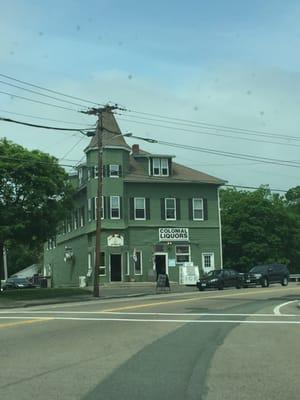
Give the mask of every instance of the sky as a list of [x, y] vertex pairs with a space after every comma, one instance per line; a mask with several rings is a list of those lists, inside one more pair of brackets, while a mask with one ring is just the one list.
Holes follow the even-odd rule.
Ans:
[[[300, 2], [296, 0], [251, 1], [229, 0], [151, 1], [91, 0], [13, 0], [1, 3], [0, 24], [0, 74], [102, 104], [114, 102], [127, 109], [116, 116], [122, 131], [143, 137], [221, 151], [298, 162], [297, 168], [205, 153], [139, 141], [141, 147], [153, 153], [174, 154], [178, 162], [226, 180], [232, 185], [255, 186], [269, 184], [271, 188], [286, 190], [299, 184], [300, 168], [300, 115], [299, 111], [300, 101]], [[95, 124], [95, 118], [78, 112], [93, 104], [59, 97], [77, 104], [69, 104], [10, 86], [12, 84], [39, 91], [4, 77], [0, 76], [0, 116], [26, 122], [71, 128], [86, 128]], [[38, 149], [56, 156], [64, 165], [76, 165], [84, 156], [83, 150], [90, 140], [77, 132], [58, 132], [20, 126], [0, 121], [0, 137], [5, 137], [30, 149]], [[11, 96], [12, 94], [65, 107], [71, 110], [52, 107]], [[127, 139], [130, 146], [138, 140]], [[219, 126], [236, 128], [228, 130]]]

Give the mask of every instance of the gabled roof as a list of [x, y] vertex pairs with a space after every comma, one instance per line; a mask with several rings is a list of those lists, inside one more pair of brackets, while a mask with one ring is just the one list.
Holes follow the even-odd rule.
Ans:
[[[124, 138], [116, 120], [112, 112], [102, 112], [103, 138], [103, 147], [113, 146], [114, 147], [121, 147], [126, 149], [130, 151], [131, 149], [124, 139]], [[86, 152], [97, 148], [98, 145], [97, 141], [97, 137], [96, 135], [92, 137], [91, 141], [84, 151]]]
[[125, 176], [125, 182], [143, 182], [147, 183], [152, 182], [159, 183], [196, 183], [222, 185], [226, 183], [226, 181], [222, 179], [209, 175], [205, 173], [182, 165], [174, 162], [172, 162], [172, 175], [167, 177], [165, 176], [149, 176], [147, 171], [144, 170], [144, 166], [139, 162], [132, 156], [130, 156], [130, 169], [129, 173]]

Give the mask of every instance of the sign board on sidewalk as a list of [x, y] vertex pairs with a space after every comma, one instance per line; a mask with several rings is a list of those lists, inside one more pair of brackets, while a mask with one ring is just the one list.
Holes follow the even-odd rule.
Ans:
[[170, 291], [170, 284], [169, 279], [167, 274], [159, 274], [157, 280], [156, 286], [156, 290], [160, 290], [168, 288]]
[[179, 271], [179, 283], [183, 285], [196, 285], [197, 281], [198, 281], [200, 276], [199, 273], [199, 267], [197, 266], [180, 266]]

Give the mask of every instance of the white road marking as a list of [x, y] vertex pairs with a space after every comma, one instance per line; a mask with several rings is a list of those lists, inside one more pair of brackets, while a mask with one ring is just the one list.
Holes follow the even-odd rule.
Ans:
[[286, 314], [282, 314], [280, 311], [281, 308], [285, 306], [294, 302], [299, 301], [297, 300], [292, 300], [294, 301], [289, 301], [281, 304], [275, 307], [273, 311], [275, 313], [273, 314], [279, 316], [283, 316]]
[[[126, 318], [96, 318], [66, 317], [58, 317], [60, 316], [51, 318], [51, 320], [74, 321], [93, 321], [116, 322], [132, 322], [139, 323], [143, 322], [158, 323], [177, 323], [182, 324], [191, 323], [195, 324], [208, 323], [219, 323], [242, 324], [280, 324], [299, 325], [300, 321], [266, 320], [207, 320], [179, 319], [148, 319]], [[23, 319], [25, 320], [29, 319], [33, 319], [33, 317], [20, 317], [4, 316], [0, 318], [1, 319]], [[41, 318], [35, 317], [37, 319], [41, 320]]]
[[55, 310], [41, 311], [29, 311], [0, 311], [0, 315], [13, 314], [37, 314], [35, 315], [44, 314], [54, 314], [77, 315], [123, 315], [160, 316], [224, 316], [222, 317], [231, 316], [235, 316], [258, 317], [295, 317], [300, 316], [296, 314], [256, 313], [178, 313], [156, 312], [128, 312], [106, 311], [59, 311]]

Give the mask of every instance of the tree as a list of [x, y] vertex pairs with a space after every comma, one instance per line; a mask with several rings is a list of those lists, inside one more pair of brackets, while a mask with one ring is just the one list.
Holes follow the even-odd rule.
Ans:
[[68, 176], [64, 169], [60, 167], [56, 158], [37, 150], [30, 151], [5, 139], [0, 139], [0, 277], [2, 269], [2, 251], [5, 243], [19, 243], [28, 246], [32, 249], [37, 248], [44, 242], [56, 234], [59, 222], [64, 219], [68, 211], [72, 206], [72, 190], [68, 180]]
[[252, 266], [256, 264], [276, 262], [286, 263], [294, 268], [294, 257], [298, 249], [297, 237], [299, 237], [299, 223], [289, 211], [285, 197], [270, 193], [269, 187], [262, 187], [254, 192], [238, 191], [234, 189], [226, 189], [221, 192], [222, 225], [223, 229], [223, 241], [224, 267], [233, 267], [240, 271], [246, 271]]

